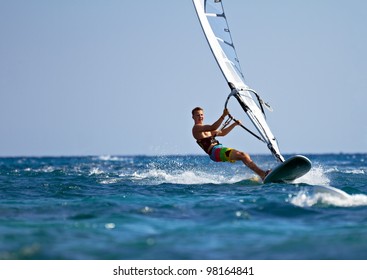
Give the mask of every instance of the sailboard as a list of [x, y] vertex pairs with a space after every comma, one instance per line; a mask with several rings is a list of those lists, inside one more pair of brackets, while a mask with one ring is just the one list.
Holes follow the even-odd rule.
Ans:
[[291, 182], [300, 177], [306, 174], [311, 168], [311, 163], [309, 159], [301, 155], [297, 155], [288, 159], [281, 163], [268, 174], [264, 179], [264, 183], [270, 183]]
[[[217, 63], [229, 86], [231, 91], [224, 103], [227, 109], [229, 99], [233, 97], [238, 101], [242, 109], [246, 113], [257, 132], [253, 131], [241, 124], [243, 128], [258, 139], [266, 144], [271, 153], [281, 165], [285, 160], [280, 151], [277, 140], [268, 126], [265, 115], [264, 108], [271, 110], [270, 105], [263, 100], [259, 94], [245, 83], [244, 75], [237, 54], [232, 38], [227, 19], [223, 6], [223, 0], [193, 0], [193, 2], [197, 15], [206, 38]], [[230, 121], [236, 119], [229, 114]], [[290, 170], [294, 165], [286, 165]], [[311, 167], [310, 164], [307, 173]]]

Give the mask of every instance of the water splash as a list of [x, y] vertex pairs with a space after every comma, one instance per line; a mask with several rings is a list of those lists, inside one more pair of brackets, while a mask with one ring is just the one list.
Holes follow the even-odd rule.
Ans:
[[155, 168], [150, 170], [141, 172], [134, 172], [132, 175], [132, 179], [137, 180], [141, 180], [145, 182], [148, 180], [152, 184], [156, 184], [156, 185], [165, 183], [174, 184], [192, 185], [201, 184], [229, 184], [238, 182], [244, 179], [243, 177], [237, 176], [230, 178], [227, 176], [221, 174], [217, 174], [209, 173], [204, 171], [196, 170], [177, 170], [171, 171], [160, 169]]
[[98, 167], [93, 167], [89, 172], [89, 176], [98, 175], [102, 174], [105, 172]]
[[326, 176], [326, 172], [322, 166], [316, 166], [311, 169], [308, 173], [294, 181], [295, 184], [299, 184], [318, 185], [329, 185], [330, 183], [330, 179]]

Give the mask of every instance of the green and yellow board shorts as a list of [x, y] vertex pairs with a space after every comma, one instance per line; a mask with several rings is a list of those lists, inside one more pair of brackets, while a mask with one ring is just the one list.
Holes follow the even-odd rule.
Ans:
[[232, 148], [228, 148], [224, 147], [220, 144], [214, 146], [211, 151], [210, 154], [211, 161], [212, 160], [216, 162], [235, 162], [235, 160], [230, 160], [230, 156], [233, 150]]

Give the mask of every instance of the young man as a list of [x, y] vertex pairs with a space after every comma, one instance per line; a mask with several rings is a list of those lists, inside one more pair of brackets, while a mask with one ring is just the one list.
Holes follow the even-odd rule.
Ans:
[[252, 160], [249, 155], [243, 152], [230, 148], [223, 147], [215, 138], [217, 136], [224, 136], [228, 134], [234, 127], [241, 123], [238, 121], [225, 128], [221, 131], [217, 130], [222, 123], [225, 117], [229, 114], [227, 109], [224, 109], [223, 113], [219, 119], [211, 125], [204, 124], [204, 113], [203, 108], [197, 107], [192, 110], [192, 117], [194, 120], [194, 125], [192, 131], [193, 136], [197, 141], [199, 145], [210, 157], [213, 161], [220, 162], [226, 162], [224, 161], [235, 162], [236, 160], [240, 160], [248, 167], [261, 177], [261, 179], [264, 179], [268, 172], [266, 172], [258, 167]]

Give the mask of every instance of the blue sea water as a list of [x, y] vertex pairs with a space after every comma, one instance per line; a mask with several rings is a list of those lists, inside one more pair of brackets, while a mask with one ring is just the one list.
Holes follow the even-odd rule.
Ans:
[[[292, 184], [262, 184], [253, 173], [240, 163], [214, 163], [206, 156], [112, 156], [68, 157], [32, 157], [0, 158], [0, 259], [84, 259], [88, 260], [115, 259], [182, 259], [186, 260], [199, 259], [260, 259], [264, 260], [321, 259], [367, 259], [367, 154], [326, 154], [322, 155], [307, 155], [313, 163], [313, 168], [309, 173]], [[330, 194], [313, 192], [314, 186], [333, 186], [351, 195], [347, 198], [341, 198]], [[254, 155], [252, 159], [264, 168], [274, 167], [275, 162], [272, 156]]]

